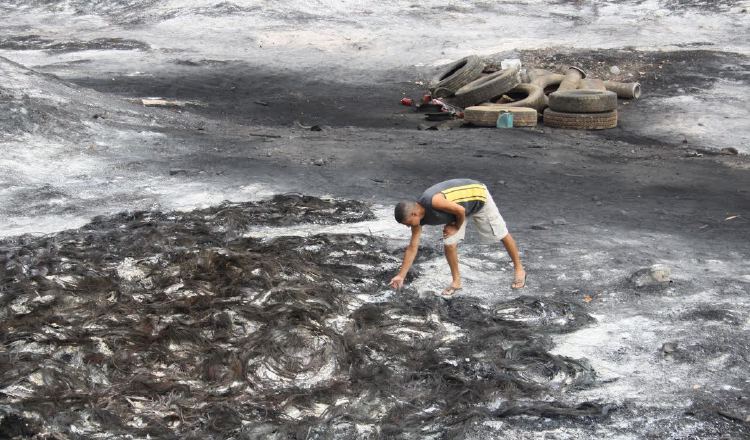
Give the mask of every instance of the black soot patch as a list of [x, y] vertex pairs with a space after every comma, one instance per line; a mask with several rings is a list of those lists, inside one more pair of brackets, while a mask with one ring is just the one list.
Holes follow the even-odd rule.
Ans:
[[729, 310], [714, 307], [710, 305], [706, 305], [694, 310], [683, 313], [680, 317], [681, 320], [690, 321], [706, 321], [729, 324], [727, 325], [737, 326], [741, 325], [743, 321], [737, 312]]
[[369, 219], [373, 215], [363, 203], [287, 195], [256, 203], [233, 203], [191, 212], [138, 212], [98, 218], [82, 228], [40, 237], [22, 236], [0, 241], [0, 436], [24, 438], [34, 436], [202, 439], [307, 438], [442, 438], [456, 435], [485, 420], [518, 416], [556, 418], [562, 423], [590, 423], [589, 419], [606, 417], [612, 406], [594, 402], [575, 402], [565, 391], [593, 385], [596, 375], [585, 361], [550, 354], [551, 333], [569, 332], [592, 321], [582, 310], [553, 301], [525, 297], [490, 307], [475, 300], [460, 298], [447, 302], [435, 297], [421, 298], [409, 290], [387, 296], [386, 280], [400, 261], [380, 238], [362, 234], [288, 236], [267, 240], [243, 237], [241, 229], [250, 224], [282, 225], [298, 222], [326, 223]]
[[91, 50], [147, 50], [151, 47], [146, 43], [137, 40], [117, 38], [101, 38], [85, 41], [78, 40], [60, 41], [52, 40], [36, 35], [25, 35], [21, 36], [10, 36], [0, 37], [0, 49], [11, 50], [44, 50], [52, 52], [73, 52]]

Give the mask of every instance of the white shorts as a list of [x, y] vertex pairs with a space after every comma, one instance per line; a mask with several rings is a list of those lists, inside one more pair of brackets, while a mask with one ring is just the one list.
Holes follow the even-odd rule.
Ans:
[[[484, 206], [476, 213], [470, 216], [474, 224], [477, 231], [484, 242], [493, 243], [503, 239], [508, 233], [506, 225], [491, 195], [487, 192], [487, 200]], [[444, 245], [450, 245], [456, 244], [465, 238], [466, 226], [469, 219], [467, 218], [460, 229], [453, 235], [444, 239]]]

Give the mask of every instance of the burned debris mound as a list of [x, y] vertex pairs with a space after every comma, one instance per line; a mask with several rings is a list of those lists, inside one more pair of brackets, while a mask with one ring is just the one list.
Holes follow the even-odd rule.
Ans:
[[[546, 126], [560, 128], [596, 130], [616, 128], [618, 120], [618, 98], [637, 99], [641, 93], [641, 85], [636, 82], [627, 83], [590, 78], [583, 69], [572, 65], [564, 72], [559, 73], [537, 68], [523, 68], [520, 59], [505, 59], [498, 66], [472, 55], [449, 65], [433, 79], [428, 92], [416, 107], [417, 111], [425, 113], [428, 121], [445, 121], [440, 124], [431, 125], [421, 124], [419, 129], [450, 129], [463, 123], [467, 125], [502, 128], [523, 127], [535, 127], [540, 117]], [[415, 102], [410, 98], [403, 98], [401, 104], [410, 106]]]
[[492, 307], [467, 299], [421, 298], [408, 291], [384, 296], [384, 280], [399, 261], [376, 236], [352, 234], [288, 236], [267, 240], [241, 236], [245, 224], [285, 224], [289, 222], [332, 222], [341, 214], [346, 222], [372, 216], [361, 203], [288, 195], [257, 203], [227, 203], [216, 208], [174, 213], [142, 212], [100, 217], [82, 228], [39, 237], [21, 236], [0, 241], [0, 436], [21, 438], [57, 434], [72, 438], [114, 437], [157, 438], [311, 438], [440, 437], [445, 432], [457, 432], [473, 422], [502, 417], [511, 422], [516, 415], [554, 417], [566, 423], [608, 414], [609, 405], [570, 401], [567, 389], [593, 386], [595, 374], [585, 361], [550, 354], [550, 334], [571, 331], [592, 319], [581, 310], [556, 303], [526, 298]]
[[231, 224], [240, 226], [253, 224], [271, 226], [284, 226], [302, 223], [309, 223], [329, 225], [343, 223], [352, 223], [375, 219], [371, 210], [363, 202], [351, 200], [341, 200], [327, 199], [297, 194], [274, 195], [270, 201], [235, 203], [226, 202], [217, 208], [212, 208], [196, 211], [196, 213], [212, 217], [212, 221], [222, 224]]
[[113, 227], [119, 223], [130, 223], [134, 221], [151, 222], [155, 224], [160, 222], [177, 223], [196, 221], [218, 233], [240, 233], [248, 226], [254, 225], [275, 226], [285, 226], [303, 223], [326, 225], [345, 223], [352, 223], [374, 219], [374, 215], [367, 205], [360, 201], [327, 199], [296, 194], [274, 195], [270, 200], [247, 202], [225, 202], [215, 207], [195, 210], [188, 213], [178, 212], [167, 213], [144, 211], [121, 213], [111, 217], [99, 216], [94, 218], [89, 226], [99, 228]]

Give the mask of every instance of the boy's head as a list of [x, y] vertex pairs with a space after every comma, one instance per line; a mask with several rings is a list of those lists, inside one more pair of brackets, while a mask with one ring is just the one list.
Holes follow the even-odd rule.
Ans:
[[409, 226], [416, 226], [420, 224], [421, 218], [417, 203], [413, 201], [400, 201], [395, 207], [394, 212], [394, 216], [397, 222]]

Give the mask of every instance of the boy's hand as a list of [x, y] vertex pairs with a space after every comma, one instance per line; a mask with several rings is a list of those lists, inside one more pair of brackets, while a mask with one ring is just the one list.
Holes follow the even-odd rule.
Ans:
[[401, 288], [403, 286], [404, 282], [404, 277], [400, 275], [397, 275], [391, 279], [390, 283], [389, 283], [392, 288], [397, 289]]
[[447, 238], [453, 235], [458, 232], [458, 229], [455, 224], [447, 224], [444, 226], [443, 233], [443, 238]]

